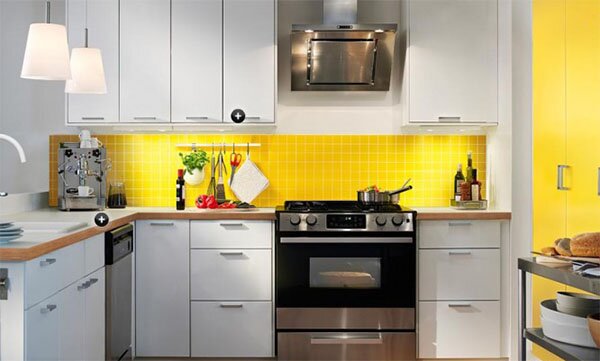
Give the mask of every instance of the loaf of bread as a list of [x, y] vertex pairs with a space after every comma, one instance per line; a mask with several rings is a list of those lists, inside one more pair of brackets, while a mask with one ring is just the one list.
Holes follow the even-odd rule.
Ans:
[[554, 247], [557, 253], [562, 256], [572, 256], [572, 252], [570, 248], [570, 241], [572, 241], [568, 238], [560, 238], [562, 239], [557, 239], [554, 244]]
[[578, 235], [572, 238], [570, 242], [570, 250], [573, 256], [586, 257], [600, 257], [600, 232], [595, 232], [591, 233], [586, 233]]
[[559, 254], [556, 251], [555, 247], [545, 247], [543, 248], [542, 248], [540, 253], [547, 256], [554, 256]]

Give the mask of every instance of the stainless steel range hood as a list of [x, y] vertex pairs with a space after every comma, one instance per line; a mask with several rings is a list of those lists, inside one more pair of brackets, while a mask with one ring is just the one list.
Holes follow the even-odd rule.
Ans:
[[302, 24], [292, 24], [291, 43], [291, 51], [292, 91], [301, 91], [325, 90], [330, 91], [388, 91], [394, 52], [395, 35], [397, 28], [397, 24], [357, 24], [357, 0], [323, 0], [323, 24], [314, 25]]

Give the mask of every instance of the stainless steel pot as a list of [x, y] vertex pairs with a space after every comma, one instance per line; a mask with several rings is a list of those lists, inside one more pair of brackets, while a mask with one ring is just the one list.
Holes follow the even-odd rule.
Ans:
[[399, 194], [407, 191], [412, 189], [413, 187], [409, 185], [399, 189], [392, 191], [382, 191], [378, 192], [374, 191], [357, 191], [357, 200], [359, 204], [368, 205], [382, 205], [397, 204], [399, 201]]

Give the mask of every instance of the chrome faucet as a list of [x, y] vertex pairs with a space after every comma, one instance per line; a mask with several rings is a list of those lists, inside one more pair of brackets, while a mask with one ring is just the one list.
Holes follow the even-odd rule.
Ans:
[[[21, 163], [25, 163], [26, 161], [26, 157], [23, 149], [19, 142], [15, 139], [5, 134], [0, 134], [0, 140], [4, 140], [8, 142], [12, 145], [14, 146], [18, 153]], [[0, 192], [0, 197], [6, 197], [8, 194], [5, 192]]]

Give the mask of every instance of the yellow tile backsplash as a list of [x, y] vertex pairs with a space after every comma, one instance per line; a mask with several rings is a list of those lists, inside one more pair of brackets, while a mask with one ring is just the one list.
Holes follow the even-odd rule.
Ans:
[[[274, 206], [282, 204], [286, 200], [305, 199], [328, 200], [355, 199], [357, 189], [376, 184], [383, 189], [394, 189], [399, 187], [411, 176], [414, 189], [401, 195], [401, 204], [413, 207], [448, 206], [453, 193], [452, 184], [458, 162], [466, 166], [466, 155], [469, 150], [473, 152], [473, 166], [478, 169], [478, 177], [485, 187], [486, 171], [486, 136], [406, 135], [259, 135], [125, 134], [121, 135], [98, 135], [112, 161], [112, 168], [108, 176], [108, 181], [121, 181], [125, 183], [128, 205], [133, 206], [156, 206], [175, 207], [175, 181], [178, 168], [183, 168], [178, 154], [191, 150], [175, 146], [180, 143], [235, 143], [245, 156], [245, 143], [261, 143], [261, 148], [251, 148], [251, 157], [270, 181], [270, 186], [253, 203], [258, 206]], [[57, 150], [60, 142], [77, 141], [77, 137], [72, 135], [52, 135], [49, 142], [50, 150], [50, 205], [55, 207], [57, 192]], [[186, 186], [187, 206], [193, 206], [195, 197], [206, 192], [210, 176], [209, 166], [206, 170], [206, 178], [200, 186]], [[226, 186], [227, 195], [230, 199], [234, 196]], [[203, 149], [210, 154], [211, 149]]]

